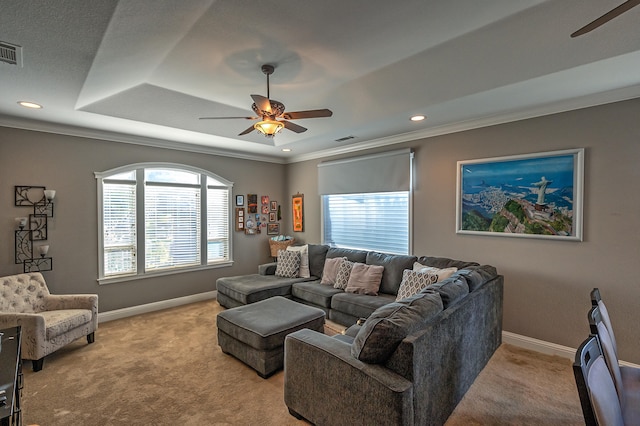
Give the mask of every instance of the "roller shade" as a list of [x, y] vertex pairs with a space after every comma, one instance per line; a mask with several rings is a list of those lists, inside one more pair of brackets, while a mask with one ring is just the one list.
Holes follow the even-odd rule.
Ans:
[[411, 187], [411, 167], [413, 152], [409, 149], [404, 149], [389, 152], [333, 161], [318, 163], [318, 190], [320, 195], [380, 192], [409, 191]]

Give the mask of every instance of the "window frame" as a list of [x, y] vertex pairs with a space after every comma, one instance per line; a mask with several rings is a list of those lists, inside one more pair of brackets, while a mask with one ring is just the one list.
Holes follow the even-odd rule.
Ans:
[[[97, 183], [98, 225], [98, 284], [107, 284], [209, 269], [233, 266], [233, 225], [232, 204], [233, 184], [234, 183], [210, 171], [183, 164], [163, 162], [146, 162], [126, 165], [105, 171], [94, 173]], [[151, 272], [145, 270], [145, 173], [146, 169], [169, 169], [193, 173], [200, 175], [200, 239], [199, 243], [201, 248], [200, 263], [196, 265], [155, 270]], [[136, 211], [136, 271], [131, 273], [105, 277], [104, 216], [103, 201], [104, 197], [103, 188], [103, 182], [112, 176], [135, 171]], [[208, 260], [208, 239], [207, 194], [208, 189], [226, 189], [227, 191], [226, 225], [228, 230], [228, 255], [226, 259], [213, 261]], [[208, 178], [214, 179], [221, 184], [209, 185]]]

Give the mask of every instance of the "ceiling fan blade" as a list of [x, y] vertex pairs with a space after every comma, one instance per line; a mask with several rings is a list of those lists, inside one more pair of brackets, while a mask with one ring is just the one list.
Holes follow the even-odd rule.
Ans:
[[240, 133], [239, 134], [238, 136], [242, 136], [247, 134], [253, 131], [254, 130], [255, 130], [253, 126], [252, 126], [248, 128], [247, 129]]
[[202, 120], [206, 120], [211, 119], [215, 120], [216, 119], [243, 119], [254, 120], [260, 118], [258, 117], [241, 117], [237, 116], [239, 117], [201, 117], [198, 119]]
[[259, 95], [252, 94], [251, 97], [256, 105], [260, 111], [265, 112], [268, 116], [271, 112], [271, 105], [269, 99], [263, 96]]
[[292, 112], [285, 112], [282, 117], [289, 120], [296, 119], [316, 118], [321, 117], [331, 117], [333, 113], [328, 109], [320, 109], [316, 110], [312, 110]]
[[283, 123], [285, 128], [294, 132], [299, 133], [305, 132], [308, 129], [288, 121], [282, 120], [279, 122]]
[[571, 34], [572, 38], [582, 35], [591, 31], [601, 26], [611, 20], [615, 18], [623, 13], [636, 6], [640, 5], [640, 0], [627, 0], [627, 1], [615, 8], [583, 27]]

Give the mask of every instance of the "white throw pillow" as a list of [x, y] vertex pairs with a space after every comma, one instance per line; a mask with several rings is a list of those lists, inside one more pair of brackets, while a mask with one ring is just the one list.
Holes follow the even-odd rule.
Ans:
[[415, 262], [413, 266], [413, 270], [417, 272], [428, 272], [437, 275], [437, 282], [440, 282], [449, 277], [459, 270], [455, 267], [443, 268], [437, 268], [426, 265], [420, 264], [419, 262]]
[[290, 278], [294, 278], [298, 277], [299, 267], [300, 269], [300, 253], [296, 251], [278, 250], [277, 264], [275, 274], [276, 276]]
[[288, 246], [287, 249], [289, 251], [296, 251], [300, 252], [300, 260], [299, 277], [306, 278], [310, 277], [309, 261], [308, 250], [308, 245], [303, 245], [301, 246]]
[[396, 300], [397, 301], [410, 297], [418, 293], [428, 286], [437, 282], [438, 275], [430, 272], [420, 272], [407, 269], [403, 271], [403, 277], [398, 292]]

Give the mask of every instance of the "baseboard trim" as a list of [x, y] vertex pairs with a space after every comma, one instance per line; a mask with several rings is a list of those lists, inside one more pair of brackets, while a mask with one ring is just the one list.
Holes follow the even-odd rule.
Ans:
[[[505, 343], [549, 355], [555, 355], [574, 361], [577, 349], [529, 337], [516, 334], [511, 332], [503, 331], [502, 334], [503, 343]], [[640, 368], [640, 365], [623, 361], [619, 361], [620, 365], [636, 368]]]
[[147, 304], [129, 307], [105, 312], [99, 312], [98, 317], [98, 322], [102, 323], [132, 316], [147, 313], [197, 302], [206, 300], [215, 299], [217, 295], [217, 290], [208, 292], [155, 302]]

